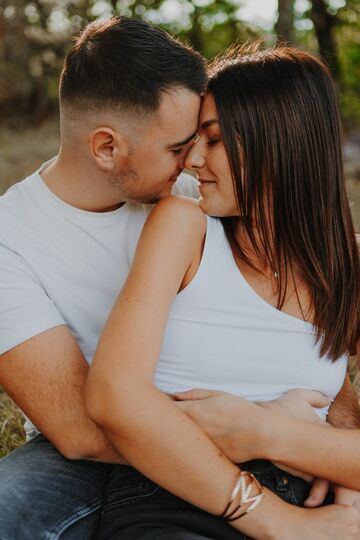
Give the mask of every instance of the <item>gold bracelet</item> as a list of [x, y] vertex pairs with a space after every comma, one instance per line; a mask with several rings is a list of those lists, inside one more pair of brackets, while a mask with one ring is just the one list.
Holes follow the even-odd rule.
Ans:
[[[220, 517], [223, 517], [226, 521], [230, 522], [240, 518], [251, 511], [256, 508], [261, 501], [264, 495], [264, 488], [259, 482], [253, 474], [247, 471], [241, 471], [230, 497], [229, 502]], [[229, 509], [240, 492], [240, 498], [239, 503], [234, 510], [228, 513]], [[238, 515], [235, 514], [242, 508], [243, 505], [251, 503], [244, 512]], [[255, 496], [250, 496], [254, 483], [259, 492]], [[249, 482], [245, 481], [249, 479]]]

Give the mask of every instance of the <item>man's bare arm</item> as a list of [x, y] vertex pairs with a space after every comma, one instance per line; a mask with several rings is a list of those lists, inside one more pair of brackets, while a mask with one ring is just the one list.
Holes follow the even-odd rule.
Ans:
[[[179, 404], [188, 414], [233, 462], [243, 462], [253, 459], [267, 459], [321, 478], [326, 478], [333, 482], [360, 491], [360, 430], [332, 428], [313, 420], [303, 420], [298, 417], [291, 417], [274, 409], [265, 409], [256, 404], [234, 395], [214, 391], [197, 390], [177, 395], [182, 400]], [[292, 396], [299, 401], [295, 409], [308, 409], [309, 418], [314, 417], [312, 408], [307, 401], [300, 397]]]
[[0, 356], [0, 383], [18, 405], [37, 427], [54, 445], [68, 459], [87, 459], [111, 463], [124, 463], [123, 459], [114, 449], [100, 429], [86, 414], [83, 399], [83, 392], [88, 371], [88, 366], [76, 341], [66, 326], [58, 326], [28, 340]]
[[[297, 417], [291, 417], [284, 413], [284, 406], [280, 413], [276, 408], [266, 409], [241, 398], [224, 393], [199, 390], [177, 395], [177, 399], [184, 400], [180, 404], [186, 411], [216, 443], [231, 460], [241, 462], [256, 458], [263, 458], [278, 462], [292, 468], [297, 468], [309, 474], [327, 479], [333, 482], [360, 491], [360, 463], [359, 459], [360, 443], [360, 429], [348, 429], [330, 428], [314, 421], [314, 415], [311, 404], [292, 393], [291, 401], [297, 400], [295, 408]], [[344, 396], [354, 402], [347, 382], [344, 391]], [[360, 339], [357, 344], [357, 354], [360, 359]], [[352, 421], [357, 422], [356, 409]]]
[[349, 429], [360, 428], [360, 408], [358, 398], [348, 375], [342, 388], [331, 407], [327, 419], [328, 422], [335, 427]]

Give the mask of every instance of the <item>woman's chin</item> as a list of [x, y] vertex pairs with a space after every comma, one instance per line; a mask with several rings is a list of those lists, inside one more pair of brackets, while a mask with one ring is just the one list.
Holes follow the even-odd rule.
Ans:
[[202, 211], [206, 214], [212, 217], [226, 217], [226, 214], [224, 214], [224, 209], [222, 208], [217, 207], [216, 204], [211, 203], [211, 201], [207, 198], [201, 197], [199, 200], [199, 205]]
[[208, 215], [212, 216], [215, 214], [211, 213], [211, 205], [208, 204], [207, 200], [202, 197], [199, 200], [199, 206], [204, 213]]

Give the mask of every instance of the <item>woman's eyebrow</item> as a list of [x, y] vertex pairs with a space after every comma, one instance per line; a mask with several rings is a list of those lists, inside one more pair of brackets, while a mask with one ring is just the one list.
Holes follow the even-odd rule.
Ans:
[[204, 129], [206, 129], [211, 126], [215, 124], [219, 124], [218, 120], [214, 119], [210, 119], [202, 123], [201, 126]]

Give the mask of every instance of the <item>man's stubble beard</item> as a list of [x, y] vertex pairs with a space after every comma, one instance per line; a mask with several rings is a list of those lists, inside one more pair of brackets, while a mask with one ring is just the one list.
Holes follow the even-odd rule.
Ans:
[[142, 193], [141, 186], [146, 187], [142, 184], [137, 172], [136, 168], [129, 164], [129, 166], [115, 172], [108, 178], [108, 182], [113, 189], [115, 189], [119, 197], [119, 201], [124, 202], [122, 201], [144, 204], [156, 204], [162, 198], [157, 194]]

